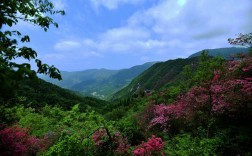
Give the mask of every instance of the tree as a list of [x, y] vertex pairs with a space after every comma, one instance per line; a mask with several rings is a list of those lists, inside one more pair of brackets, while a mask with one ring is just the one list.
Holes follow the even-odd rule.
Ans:
[[[12, 31], [11, 27], [21, 21], [24, 21], [39, 27], [47, 31], [51, 25], [58, 27], [58, 25], [50, 16], [57, 14], [65, 15], [65, 12], [61, 10], [54, 10], [54, 5], [47, 0], [4, 0], [0, 2], [0, 85], [0, 97], [9, 98], [14, 87], [13, 86], [19, 80], [27, 78], [38, 78], [36, 73], [49, 75], [51, 78], [55, 78], [61, 80], [60, 71], [56, 67], [43, 64], [41, 60], [37, 59], [37, 52], [30, 47], [22, 46], [18, 46], [18, 42], [25, 43], [30, 42], [30, 39], [28, 35], [22, 35], [18, 30]], [[31, 61], [31, 60], [35, 62], [37, 66], [37, 71], [31, 69], [30, 63], [18, 63], [14, 59], [21, 58], [25, 60]]]
[[229, 38], [228, 41], [229, 43], [235, 45], [239, 45], [247, 47], [252, 47], [252, 33], [244, 34], [240, 33], [239, 35], [238, 33], [238, 37], [233, 39]]

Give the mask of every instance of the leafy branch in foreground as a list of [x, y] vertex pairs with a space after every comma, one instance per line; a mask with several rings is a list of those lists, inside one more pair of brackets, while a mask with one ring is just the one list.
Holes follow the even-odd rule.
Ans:
[[232, 38], [234, 39], [230, 38], [229, 37], [228, 42], [233, 45], [239, 45], [247, 47], [252, 47], [252, 33], [244, 34], [241, 33], [237, 35], [239, 37], [235, 38]]
[[[19, 43], [26, 43], [30, 42], [30, 37], [27, 35], [23, 35], [17, 30], [13, 31], [11, 27], [17, 24], [21, 21], [27, 22], [33, 25], [40, 27], [46, 31], [49, 29], [50, 25], [53, 25], [58, 28], [58, 24], [49, 16], [56, 14], [60, 14], [64, 16], [65, 12], [61, 10], [54, 10], [54, 4], [46, 0], [9, 0], [7, 1], [1, 1], [0, 4], [0, 68], [0, 81], [1, 85], [0, 90], [0, 97], [8, 97], [12, 94], [11, 91], [17, 80], [21, 80], [25, 78], [35, 78], [37, 77], [36, 73], [49, 75], [51, 78], [55, 78], [61, 80], [60, 71], [56, 67], [43, 64], [41, 60], [37, 59], [37, 52], [29, 47], [23, 46], [19, 46]], [[33, 70], [30, 63], [19, 63], [15, 60], [19, 58], [24, 61], [29, 61], [33, 60], [37, 66], [37, 71]]]

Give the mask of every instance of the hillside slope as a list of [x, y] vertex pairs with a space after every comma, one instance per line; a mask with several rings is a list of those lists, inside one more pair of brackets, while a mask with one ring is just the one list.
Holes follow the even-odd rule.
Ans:
[[73, 72], [61, 71], [61, 73], [63, 80], [59, 81], [54, 79], [52, 79], [46, 76], [41, 76], [41, 78], [47, 81], [62, 87], [64, 88], [68, 88], [69, 89], [73, 86], [84, 81], [93, 80], [100, 80], [105, 79], [117, 73], [118, 72], [117, 70], [99, 69], [88, 69], [90, 70], [79, 71]]
[[47, 77], [40, 77], [43, 79], [47, 81], [55, 84], [62, 87], [75, 91], [77, 91], [86, 96], [91, 96], [102, 99], [107, 99], [113, 94], [124, 87], [128, 85], [131, 81], [134, 78], [154, 64], [156, 62], [150, 62], [142, 65], [138, 65], [128, 69], [115, 70], [99, 69], [94, 69], [77, 72], [62, 72], [62, 76], [63, 80], [61, 81], [53, 80]]
[[137, 77], [126, 87], [114, 94], [113, 98], [114, 100], [125, 96], [132, 95], [137, 92], [141, 91], [150, 90], [155, 90], [165, 85], [168, 85], [173, 83], [180, 78], [181, 78], [181, 73], [183, 70], [183, 66], [191, 64], [197, 62], [198, 58], [193, 57], [195, 58], [181, 59], [169, 60], [165, 62], [160, 62], [155, 64]]
[[58, 106], [66, 110], [70, 109], [72, 107], [76, 104], [80, 104], [80, 109], [84, 111], [86, 109], [90, 108], [95, 109], [107, 104], [107, 102], [102, 100], [97, 99], [90, 97], [85, 97], [77, 94], [72, 91], [65, 89], [45, 81], [41, 79], [36, 79], [38, 80], [26, 80], [19, 83], [19, 86], [16, 92], [16, 96], [19, 101], [16, 102], [23, 103], [26, 105], [28, 104], [30, 106], [34, 108], [40, 108], [45, 106], [46, 105], [54, 106]]
[[[208, 50], [208, 55], [211, 56], [220, 56], [226, 59], [229, 59], [233, 56], [231, 55], [235, 55], [241, 53], [247, 53], [249, 52], [249, 48], [242, 48], [232, 47], [228, 47], [230, 48], [225, 48], [209, 49], [205, 49], [207, 52]], [[194, 57], [200, 56], [201, 54], [204, 50], [198, 52], [197, 52], [189, 56], [189, 58]]]

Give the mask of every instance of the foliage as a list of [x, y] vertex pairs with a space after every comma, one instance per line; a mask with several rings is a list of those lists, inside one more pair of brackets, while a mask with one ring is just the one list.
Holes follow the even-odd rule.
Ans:
[[171, 156], [182, 155], [186, 155], [190, 156], [199, 155], [207, 156], [212, 155], [218, 155], [216, 154], [217, 152], [218, 146], [220, 146], [220, 139], [218, 138], [210, 138], [212, 139], [204, 138], [194, 138], [188, 134], [181, 134], [183, 135], [178, 135], [166, 142], [166, 153], [170, 155]]
[[79, 135], [75, 134], [71, 134], [71, 132], [67, 131], [63, 131], [61, 134], [60, 138], [58, 139], [56, 143], [53, 144], [53, 146], [49, 148], [49, 150], [44, 154], [49, 156], [52, 155], [62, 155], [67, 156], [76, 155], [80, 155], [85, 153], [85, 151], [81, 142], [81, 139]]
[[46, 147], [46, 140], [37, 138], [28, 134], [29, 130], [25, 128], [21, 128], [17, 126], [12, 126], [14, 127], [8, 127], [0, 131], [0, 138], [1, 142], [0, 147], [1, 147], [0, 154], [3, 155], [14, 155], [12, 156], [19, 155], [33, 155], [40, 150], [44, 150], [42, 149]]
[[235, 45], [239, 45], [243, 46], [250, 47], [252, 46], [252, 33], [243, 34], [241, 33], [237, 35], [239, 37], [235, 38], [229, 38], [228, 41], [229, 43]]
[[189, 65], [197, 62], [199, 58], [189, 58], [187, 59], [181, 59], [169, 60], [165, 62], [159, 62], [150, 67], [150, 68], [131, 81], [131, 83], [126, 87], [114, 94], [114, 96], [111, 100], [116, 100], [117, 99], [135, 95], [141, 95], [139, 96], [140, 98], [142, 93], [143, 94], [145, 90], [152, 90], [150, 91], [158, 90], [165, 85], [172, 85], [177, 83], [179, 79], [180, 79], [184, 78], [181, 72], [183, 68], [185, 65]]
[[162, 140], [162, 139], [153, 135], [152, 136], [152, 137], [147, 140], [149, 141], [145, 142], [141, 142], [143, 143], [137, 147], [133, 152], [135, 156], [152, 156], [156, 155], [157, 156], [164, 155], [164, 149], [163, 151], [165, 143]]
[[126, 136], [127, 136], [128, 140], [129, 143], [134, 146], [140, 144], [143, 139], [144, 141], [146, 135], [146, 131], [139, 126], [138, 119], [136, 119], [136, 117], [135, 113], [129, 112], [128, 110], [128, 114], [123, 118], [116, 122], [116, 127], [120, 132]]
[[47, 74], [53, 78], [61, 79], [61, 76], [59, 70], [53, 66], [50, 66], [46, 64], [43, 64], [41, 60], [37, 59], [37, 53], [32, 48], [24, 46], [19, 47], [18, 42], [24, 43], [21, 45], [25, 45], [25, 43], [30, 42], [29, 36], [25, 35], [24, 36], [17, 30], [11, 30], [11, 27], [21, 21], [27, 22], [42, 28], [46, 31], [48, 30], [50, 25], [58, 26], [57, 22], [54, 22], [50, 15], [59, 14], [64, 14], [64, 11], [60, 11], [54, 10], [53, 4], [47, 0], [32, 1], [28, 0], [13, 0], [9, 1], [0, 1], [0, 29], [1, 27], [0, 36], [0, 83], [1, 81], [0, 93], [1, 97], [8, 98], [10, 97], [13, 86], [17, 80], [21, 80], [28, 77], [32, 78], [36, 77], [36, 72], [31, 69], [31, 65], [28, 63], [17, 63], [14, 59], [21, 58], [28, 61], [34, 60], [38, 68], [37, 73], [43, 74]]
[[219, 57], [215, 57], [213, 58], [208, 55], [208, 51], [203, 51], [200, 58], [200, 61], [197, 66], [194, 64], [184, 66], [184, 70], [183, 73], [186, 77], [186, 80], [184, 85], [188, 85], [187, 88], [192, 88], [190, 87], [195, 86], [208, 82], [206, 81], [211, 81], [216, 71], [222, 71], [223, 69], [223, 65], [225, 61], [223, 58]]
[[[212, 75], [214, 75], [211, 81], [206, 78], [205, 82], [198, 86], [191, 89], [185, 94], [180, 96], [177, 101], [172, 104], [168, 105], [163, 104], [154, 106], [154, 113], [156, 117], [151, 121], [151, 126], [158, 124], [160, 124], [165, 127], [167, 123], [171, 120], [182, 118], [185, 120], [190, 120], [196, 117], [200, 111], [204, 114], [212, 115], [216, 115], [226, 113], [235, 113], [241, 111], [239, 109], [250, 108], [251, 96], [252, 92], [251, 77], [251, 71], [252, 58], [247, 58], [242, 61], [231, 61], [225, 64], [226, 72], [220, 71], [218, 68], [213, 71]], [[236, 73], [239, 72], [239, 75]]]
[[[241, 60], [235, 60], [220, 64], [220, 66], [213, 66], [212, 71], [212, 78], [206, 77], [189, 90], [188, 92], [179, 96], [176, 101], [169, 105], [163, 104], [156, 105], [152, 104], [150, 108], [147, 110], [145, 120], [149, 121], [149, 128], [155, 128], [159, 127], [173, 135], [177, 134], [181, 131], [190, 131], [198, 135], [197, 127], [201, 127], [206, 130], [205, 137], [214, 136], [218, 126], [219, 128], [221, 123], [224, 129], [233, 126], [239, 126], [239, 131], [243, 130], [244, 132], [241, 136], [250, 136], [248, 132], [243, 129], [249, 129], [248, 123], [252, 118], [251, 110], [252, 94], [252, 80], [251, 76], [252, 70], [251, 66], [252, 64], [252, 57], [248, 57]], [[201, 75], [199, 73], [206, 68], [199, 68], [192, 77]], [[242, 153], [248, 150], [248, 144], [242, 146], [246, 147], [245, 151], [237, 150], [233, 152], [237, 153]], [[230, 120], [229, 124], [224, 126], [223, 123], [226, 120]], [[239, 146], [245, 142], [246, 139], [242, 139]], [[233, 148], [238, 145], [232, 144]], [[251, 143], [251, 139], [246, 141]], [[234, 136], [238, 137], [238, 133]], [[211, 69], [210, 64], [209, 67]]]
[[[174, 61], [176, 67], [167, 66], [161, 63], [148, 70], [158, 69], [162, 70], [155, 76], [160, 86], [154, 83], [150, 85], [157, 85], [157, 90], [146, 93], [141, 88], [141, 84], [139, 83], [140, 90], [134, 97], [126, 96], [108, 105], [102, 101], [87, 101], [76, 98], [74, 94], [56, 87], [43, 81], [24, 81], [20, 85], [22, 89], [18, 90], [16, 98], [11, 100], [6, 104], [0, 106], [0, 139], [1, 155], [99, 155], [137, 155], [141, 156], [166, 155], [251, 155], [252, 136], [251, 132], [252, 128], [251, 122], [252, 116], [252, 56], [243, 56], [237, 59], [226, 61], [224, 59], [208, 57], [207, 53], [203, 53], [201, 59], [195, 58], [190, 61], [181, 59]], [[85, 102], [91, 106], [84, 106]], [[182, 73], [183, 66], [187, 65]], [[95, 113], [94, 108], [100, 111]], [[171, 75], [175, 75], [171, 81]]]
[[19, 105], [12, 108], [3, 108], [7, 118], [13, 116], [12, 122], [18, 122], [19, 125], [25, 128], [29, 128], [29, 132], [33, 135], [38, 136], [41, 138], [46, 138], [48, 147], [46, 151], [40, 151], [41, 154], [49, 155], [53, 154], [60, 155], [70, 155], [91, 154], [95, 152], [95, 147], [91, 137], [92, 133], [97, 129], [105, 125], [112, 133], [114, 130], [112, 122], [106, 122], [101, 116], [94, 112], [89, 112], [85, 113], [81, 112], [78, 105], [73, 106], [71, 110], [65, 111], [57, 107], [47, 106], [41, 108], [40, 112], [36, 112], [33, 108], [26, 108]]
[[96, 150], [96, 154], [100, 153], [100, 154], [104, 153], [103, 154], [107, 152], [108, 153], [112, 155], [114, 154], [117, 155], [127, 155], [130, 145], [129, 146], [127, 138], [122, 136], [120, 132], [118, 132], [118, 131], [112, 134], [105, 126], [104, 128], [98, 129], [93, 135], [93, 140], [97, 148]]
[[16, 104], [14, 103], [19, 103], [24, 105], [25, 107], [29, 107], [33, 108], [37, 111], [46, 106], [47, 105], [60, 107], [65, 110], [70, 110], [75, 104], [79, 104], [79, 107], [81, 111], [87, 111], [87, 110], [92, 108], [92, 109], [97, 111], [103, 106], [107, 105], [109, 103], [108, 102], [90, 97], [85, 97], [81, 95], [79, 95], [72, 91], [65, 89], [61, 88], [57, 86], [47, 82], [41, 79], [36, 79], [38, 80], [24, 80], [19, 82], [19, 86], [16, 90], [16, 95], [12, 99], [8, 101], [8, 105], [11, 106]]

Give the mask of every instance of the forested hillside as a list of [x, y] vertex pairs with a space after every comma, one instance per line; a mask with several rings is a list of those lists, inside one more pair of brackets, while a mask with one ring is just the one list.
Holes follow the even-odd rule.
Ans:
[[[95, 110], [92, 106], [85, 110], [81, 105], [82, 98], [69, 101], [65, 101], [62, 96], [69, 98], [67, 94], [60, 94], [53, 100], [58, 100], [55, 106], [50, 97], [42, 96], [39, 92], [44, 93], [48, 91], [49, 95], [55, 91], [69, 93], [59, 88], [55, 90], [53, 85], [41, 81], [41, 86], [32, 87], [35, 83], [30, 81], [29, 83], [22, 85], [27, 92], [27, 97], [23, 96], [18, 97], [19, 101], [15, 100], [7, 103], [1, 106], [1, 146], [3, 154], [10, 153], [31, 155], [35, 154], [40, 155], [135, 155], [143, 154], [148, 155], [160, 155], [164, 154], [175, 155], [200, 155], [204, 153], [207, 155], [231, 155], [235, 154], [248, 155], [251, 153], [251, 149], [252, 137], [250, 132], [252, 128], [250, 122], [252, 118], [251, 96], [252, 86], [251, 84], [252, 60], [250, 55], [240, 60], [226, 61], [220, 58], [211, 58], [204, 54], [198, 61], [197, 66], [190, 64], [185, 67], [179, 74], [183, 74], [182, 78], [172, 85], [163, 85], [159, 90], [146, 94], [139, 93], [138, 97], [128, 95], [128, 100], [123, 99], [102, 105], [103, 101], [98, 101], [98, 105], [95, 105]], [[76, 106], [69, 104], [67, 108], [65, 103], [72, 102], [79, 102]], [[33, 105], [34, 101], [28, 103], [30, 99], [38, 100], [37, 105]], [[47, 104], [43, 104], [42, 99], [52, 101]], [[31, 95], [28, 93], [31, 88], [38, 91], [32, 91]], [[18, 95], [24, 95], [24, 90]]]
[[238, 54], [245, 54], [249, 52], [249, 48], [243, 48], [231, 47], [229, 48], [224, 48], [210, 49], [206, 49], [195, 53], [189, 56], [189, 58], [194, 57], [200, 56], [203, 51], [208, 51], [209, 56], [220, 56], [224, 58], [229, 60], [233, 57]]
[[[237, 153], [246, 155], [252, 152], [250, 148], [252, 141], [252, 137], [250, 133], [252, 129], [250, 122], [252, 118], [251, 109], [251, 97], [250, 92], [252, 91], [251, 78], [251, 56], [239, 60], [226, 61], [221, 58], [211, 58], [204, 54], [200, 59], [196, 67], [192, 64], [185, 66], [183, 71], [184, 79], [178, 80], [177, 85], [167, 85], [151, 93], [140, 94], [137, 96], [129, 96], [105, 107], [104, 111], [113, 110], [112, 112], [109, 112], [104, 116], [109, 119], [118, 121], [120, 131], [127, 135], [131, 142], [135, 143], [139, 141], [147, 135], [154, 134], [158, 134], [167, 140], [163, 152], [170, 155], [202, 155], [203, 152], [206, 155], [236, 155]], [[144, 153], [150, 151], [146, 148], [138, 153]]]
[[64, 88], [70, 89], [78, 92], [86, 96], [90, 96], [102, 99], [106, 99], [107, 100], [116, 92], [129, 84], [133, 78], [134, 78], [140, 74], [154, 64], [156, 62], [150, 62], [142, 65], [138, 65], [130, 68], [128, 69], [114, 70], [100, 69], [95, 69], [76, 72], [61, 72], [62, 77], [62, 81], [55, 80], [45, 76], [41, 76], [41, 78], [47, 81], [55, 84]]
[[142, 93], [146, 91], [150, 91], [150, 92], [161, 89], [163, 87], [167, 85], [171, 85], [177, 83], [179, 79], [183, 79], [182, 71], [185, 65], [193, 65], [197, 66], [198, 58], [189, 58], [187, 59], [181, 59], [169, 60], [165, 62], [160, 62], [155, 64], [147, 70], [134, 79], [132, 81], [129, 85], [121, 90], [114, 94], [113, 99], [124, 98], [122, 97], [132, 96], [133, 94], [137, 94]]
[[21, 82], [19, 82], [19, 86], [17, 91], [16, 92], [16, 98], [14, 99], [19, 99], [21, 98], [22, 103], [25, 104], [25, 103], [34, 108], [38, 108], [46, 106], [46, 105], [55, 106], [61, 107], [62, 109], [67, 110], [71, 109], [75, 104], [79, 104], [81, 111], [85, 111], [85, 109], [91, 109], [95, 110], [95, 109], [107, 104], [107, 102], [99, 99], [97, 99], [90, 97], [85, 97], [82, 95], [78, 95], [78, 93], [65, 89], [59, 87], [53, 84], [47, 82], [41, 79], [36, 79], [38, 80], [24, 80]]

